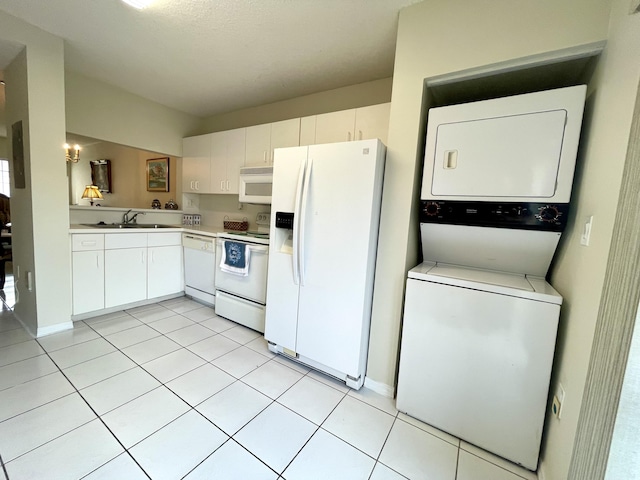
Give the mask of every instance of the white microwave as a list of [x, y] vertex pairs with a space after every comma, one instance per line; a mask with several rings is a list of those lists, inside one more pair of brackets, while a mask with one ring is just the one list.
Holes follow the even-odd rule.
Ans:
[[271, 204], [273, 177], [273, 166], [265, 167], [243, 167], [240, 169], [239, 184], [239, 201], [242, 203], [267, 204]]

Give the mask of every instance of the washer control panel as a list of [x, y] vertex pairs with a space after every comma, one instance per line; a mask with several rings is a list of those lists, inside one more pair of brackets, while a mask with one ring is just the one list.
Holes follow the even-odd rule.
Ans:
[[473, 202], [429, 200], [421, 200], [420, 223], [434, 223], [519, 229], [552, 231], [559, 232], [563, 231], [566, 226], [569, 204], [505, 202]]

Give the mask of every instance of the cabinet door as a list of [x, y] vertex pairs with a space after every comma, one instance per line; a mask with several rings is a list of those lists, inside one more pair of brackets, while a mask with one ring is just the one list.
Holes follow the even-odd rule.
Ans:
[[239, 194], [239, 174], [240, 168], [244, 165], [245, 157], [245, 136], [246, 128], [231, 130], [227, 132], [227, 149], [226, 178], [225, 193], [230, 194]]
[[73, 312], [74, 315], [104, 309], [104, 251], [81, 251], [73, 252], [72, 257], [72, 278]]
[[299, 146], [300, 138], [300, 119], [298, 118], [277, 122], [271, 124], [271, 143], [269, 155], [269, 164], [273, 164], [273, 152], [275, 148], [281, 148]]
[[211, 148], [210, 171], [210, 189], [211, 193], [225, 193], [227, 175], [226, 168], [226, 163], [227, 149], [226, 144], [227, 132], [216, 132], [211, 135]]
[[316, 127], [315, 144], [333, 143], [340, 142], [350, 141], [354, 140], [355, 114], [355, 109], [347, 110], [318, 115], [316, 118]]
[[268, 165], [270, 160], [270, 155], [272, 128], [272, 124], [265, 124], [248, 127], [246, 129], [246, 138], [245, 143], [246, 149], [244, 166], [261, 166]]
[[147, 248], [140, 248], [132, 248], [108, 250], [105, 251], [105, 308], [108, 308], [147, 299], [147, 264], [146, 260]]
[[147, 298], [153, 298], [180, 292], [184, 290], [183, 283], [183, 272], [182, 247], [177, 245], [172, 246], [154, 247], [148, 249], [147, 288]]
[[211, 145], [211, 134], [193, 137], [183, 138], [183, 176], [183, 192], [206, 193], [210, 191], [211, 146]]
[[378, 138], [386, 145], [388, 136], [390, 109], [390, 103], [386, 103], [356, 109], [355, 126], [355, 140], [373, 139]]
[[300, 120], [300, 127], [299, 146], [306, 146], [315, 144], [316, 130], [316, 122], [317, 118], [314, 114], [313, 116], [303, 117]]

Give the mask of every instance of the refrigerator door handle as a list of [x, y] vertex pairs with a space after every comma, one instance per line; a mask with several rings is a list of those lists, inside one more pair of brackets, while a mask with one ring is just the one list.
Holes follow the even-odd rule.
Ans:
[[304, 287], [305, 270], [304, 259], [305, 231], [305, 223], [307, 206], [308, 200], [310, 179], [312, 171], [313, 162], [312, 158], [308, 158], [307, 167], [305, 173], [304, 184], [302, 194], [299, 225], [298, 256], [299, 265], [300, 285]]
[[298, 253], [299, 247], [298, 237], [300, 216], [300, 204], [302, 196], [303, 181], [306, 169], [306, 158], [301, 166], [297, 183], [294, 209], [293, 230], [293, 253], [292, 257], [293, 269], [293, 276], [294, 284], [298, 285], [300, 284], [299, 261]]

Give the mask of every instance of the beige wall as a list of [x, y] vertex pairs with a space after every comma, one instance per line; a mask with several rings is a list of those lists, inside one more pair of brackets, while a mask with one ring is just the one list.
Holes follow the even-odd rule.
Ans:
[[85, 186], [91, 183], [90, 161], [98, 159], [111, 159], [112, 183], [112, 193], [104, 193], [104, 199], [95, 203], [110, 207], [151, 208], [152, 199], [159, 199], [163, 206], [170, 198], [179, 203], [182, 195], [181, 188], [181, 159], [174, 156], [169, 156], [169, 192], [148, 192], [146, 188], [146, 160], [168, 156], [165, 155], [123, 146], [108, 142], [97, 142], [83, 147], [80, 162], [70, 165], [70, 204], [75, 205], [89, 205], [89, 201], [81, 198]]
[[[26, 189], [15, 189], [13, 180], [11, 201], [14, 244], [14, 268], [20, 271], [20, 276], [16, 278], [18, 294], [15, 313], [33, 332], [41, 334], [53, 330], [69, 322], [71, 310], [70, 299], [70, 259], [68, 237], [67, 181], [64, 156], [58, 155], [65, 136], [64, 81], [64, 61], [62, 40], [12, 17], [0, 12], [0, 39], [27, 46], [6, 70], [7, 123], [11, 125], [20, 119], [23, 123], [25, 148]], [[27, 289], [27, 272], [32, 272], [33, 284], [32, 292]]]
[[[566, 392], [562, 420], [548, 422], [547, 433], [541, 469], [546, 480], [565, 478], [571, 456], [589, 361], [612, 234], [616, 208], [626, 154], [633, 111], [640, 74], [640, 15], [628, 16], [629, 2], [625, 0], [614, 0], [612, 9], [608, 43], [590, 86], [592, 93], [589, 104], [590, 120], [585, 127], [581, 158], [573, 199], [573, 219], [564, 235], [564, 242], [551, 277], [552, 284], [564, 297], [554, 375], [554, 385], [561, 382]], [[584, 218], [591, 215], [595, 218], [589, 247], [580, 246], [580, 237]]]
[[[395, 384], [401, 315], [406, 271], [418, 262], [418, 223], [415, 215], [422, 155], [420, 149], [423, 88], [425, 79], [576, 46], [601, 41], [606, 38], [608, 0], [591, 1], [575, 0], [547, 0], [535, 2], [506, 0], [482, 0], [471, 2], [460, 0], [430, 0], [402, 10], [400, 16], [394, 75], [386, 173], [385, 177], [369, 358], [367, 376], [377, 382], [390, 386]], [[450, 35], [450, 25], [456, 25], [456, 35]]]
[[200, 118], [171, 109], [96, 80], [85, 77], [79, 74], [67, 71], [65, 75], [66, 83], [66, 100], [67, 132], [108, 141], [119, 144], [181, 157], [182, 153], [182, 138], [198, 133], [197, 127], [201, 121]]
[[279, 121], [294, 118], [390, 102], [392, 78], [378, 80], [326, 91], [289, 100], [217, 115], [204, 119], [200, 126], [199, 133], [203, 134], [218, 131]]

